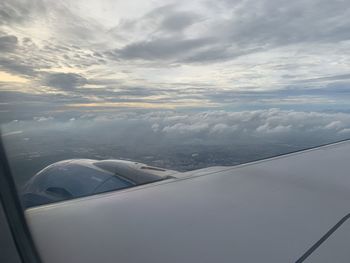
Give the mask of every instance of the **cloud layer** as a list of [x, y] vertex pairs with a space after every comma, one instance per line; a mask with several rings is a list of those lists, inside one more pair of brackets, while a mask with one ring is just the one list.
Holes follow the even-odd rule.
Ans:
[[[257, 2], [252, 0], [238, 1], [168, 1], [118, 2], [107, 0], [87, 2], [83, 1], [15, 0], [5, 0], [0, 3], [0, 90], [7, 98], [16, 96], [30, 98], [22, 107], [28, 106], [26, 112], [57, 111], [71, 110], [71, 106], [84, 106], [83, 110], [118, 110], [127, 107], [135, 109], [156, 108], [241, 110], [246, 109], [262, 109], [274, 107], [302, 110], [348, 110], [350, 106], [350, 58], [347, 53], [350, 47], [350, 4], [345, 1], [312, 0], [308, 1], [265, 0]], [[7, 112], [1, 119], [19, 118], [15, 112], [12, 118]], [[2, 105], [2, 112], [13, 111]]]
[[[333, 140], [350, 137], [350, 113], [329, 113], [307, 112], [288, 110], [275, 109], [234, 112], [220, 111], [211, 111], [196, 113], [192, 113], [168, 111], [157, 111], [145, 113], [125, 112], [117, 114], [102, 115], [94, 113], [85, 114], [71, 118], [59, 118], [40, 116], [35, 117], [31, 120], [21, 121], [12, 121], [4, 126], [4, 132], [9, 133], [20, 130], [33, 135], [43, 133], [50, 133], [58, 131], [68, 132], [67, 137], [73, 135], [78, 136], [83, 134], [91, 136], [98, 136], [103, 140], [105, 134], [108, 138], [115, 136], [115, 141], [132, 141], [140, 137], [146, 143], [156, 143], [163, 140], [167, 140], [166, 145], [170, 142], [180, 143], [199, 142], [206, 144], [214, 144], [247, 142], [253, 138], [257, 140], [266, 138], [290, 141], [297, 140], [301, 142], [306, 139]], [[119, 137], [127, 134], [126, 138]]]
[[71, 115], [47, 116], [38, 115], [30, 120], [15, 120], [2, 126], [2, 135], [17, 183], [20, 187], [32, 176], [44, 167], [57, 161], [73, 158], [108, 159], [125, 159], [142, 162], [151, 165], [182, 171], [193, 170], [211, 166], [234, 165], [270, 157], [350, 138], [350, 113], [331, 113], [307, 112], [291, 110], [270, 109], [262, 110], [233, 112], [223, 111], [188, 112], [164, 111], [138, 112], [129, 112], [91, 113]]

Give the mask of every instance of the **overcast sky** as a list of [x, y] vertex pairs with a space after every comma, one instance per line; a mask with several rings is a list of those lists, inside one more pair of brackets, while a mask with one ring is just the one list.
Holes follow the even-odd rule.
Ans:
[[128, 110], [132, 109], [171, 110], [224, 110], [229, 111], [276, 108], [302, 111], [316, 111], [325, 110], [346, 111], [350, 109], [350, 2], [346, 0], [241, 0], [196, 0], [190, 1], [152, 0], [148, 1], [82, 0], [71, 1], [65, 0], [1, 0], [0, 5], [0, 110], [4, 120], [16, 111], [23, 115], [44, 116], [53, 115], [58, 112]]

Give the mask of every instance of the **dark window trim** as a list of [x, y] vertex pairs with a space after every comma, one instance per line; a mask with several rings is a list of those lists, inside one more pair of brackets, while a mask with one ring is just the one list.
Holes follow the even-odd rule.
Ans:
[[328, 231], [311, 247], [295, 262], [297, 263], [301, 263], [303, 262], [315, 251], [325, 242], [326, 242], [328, 238], [350, 218], [350, 213], [349, 213], [341, 219]]
[[19, 198], [17, 194], [17, 191], [14, 180], [11, 174], [11, 172], [4, 147], [3, 142], [0, 135], [0, 200], [2, 204], [11, 232], [14, 241], [19, 255], [22, 261], [26, 263], [40, 263], [41, 261], [38, 252], [37, 252], [29, 230]]

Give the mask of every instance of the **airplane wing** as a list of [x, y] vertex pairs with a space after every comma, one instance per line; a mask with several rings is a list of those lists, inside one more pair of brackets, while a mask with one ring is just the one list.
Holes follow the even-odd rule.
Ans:
[[350, 262], [350, 220], [347, 220], [350, 212], [350, 141], [335, 144], [269, 159], [232, 167], [214, 167], [185, 173], [178, 177], [119, 191], [106, 193], [28, 209], [25, 213], [33, 238], [43, 261], [53, 263], [82, 262], [87, 263], [98, 262], [161, 263], [212, 262]]

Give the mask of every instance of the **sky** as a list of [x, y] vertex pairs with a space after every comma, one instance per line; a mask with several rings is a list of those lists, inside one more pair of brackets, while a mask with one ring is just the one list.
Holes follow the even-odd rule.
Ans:
[[12, 166], [22, 169], [14, 173], [20, 176], [30, 170], [29, 176], [50, 163], [66, 158], [127, 158], [174, 169], [187, 170], [216, 165], [231, 165], [350, 138], [350, 2], [346, 0], [191, 0], [122, 0], [0, 0], [0, 120], [2, 137], [11, 160], [21, 164]]
[[329, 1], [321, 0], [297, 1], [275, 0], [241, 0], [145, 1], [79, 0], [75, 1], [25, 0], [1, 0], [0, 5], [0, 118], [4, 138], [22, 138], [24, 144], [28, 138], [27, 133], [34, 129], [37, 134], [53, 133], [57, 131], [72, 132], [76, 138], [85, 131], [87, 142], [99, 133], [116, 141], [144, 139], [149, 142], [169, 145], [173, 143], [226, 145], [234, 140], [249, 144], [278, 138], [279, 144], [310, 142], [317, 138], [316, 144], [350, 137], [350, 2], [341, 0]]
[[350, 111], [350, 55], [350, 3], [346, 0], [311, 0], [307, 1], [267, 0], [256, 1], [250, 0], [201, 0], [185, 1], [157, 0], [145, 1], [79, 0], [75, 1], [25, 0], [1, 0], [0, 5], [0, 86], [1, 94], [0, 109], [3, 122], [13, 119], [55, 115], [65, 112], [104, 112], [132, 110], [180, 110], [201, 111], [216, 110], [235, 111], [277, 108], [285, 110], [310, 111]]

